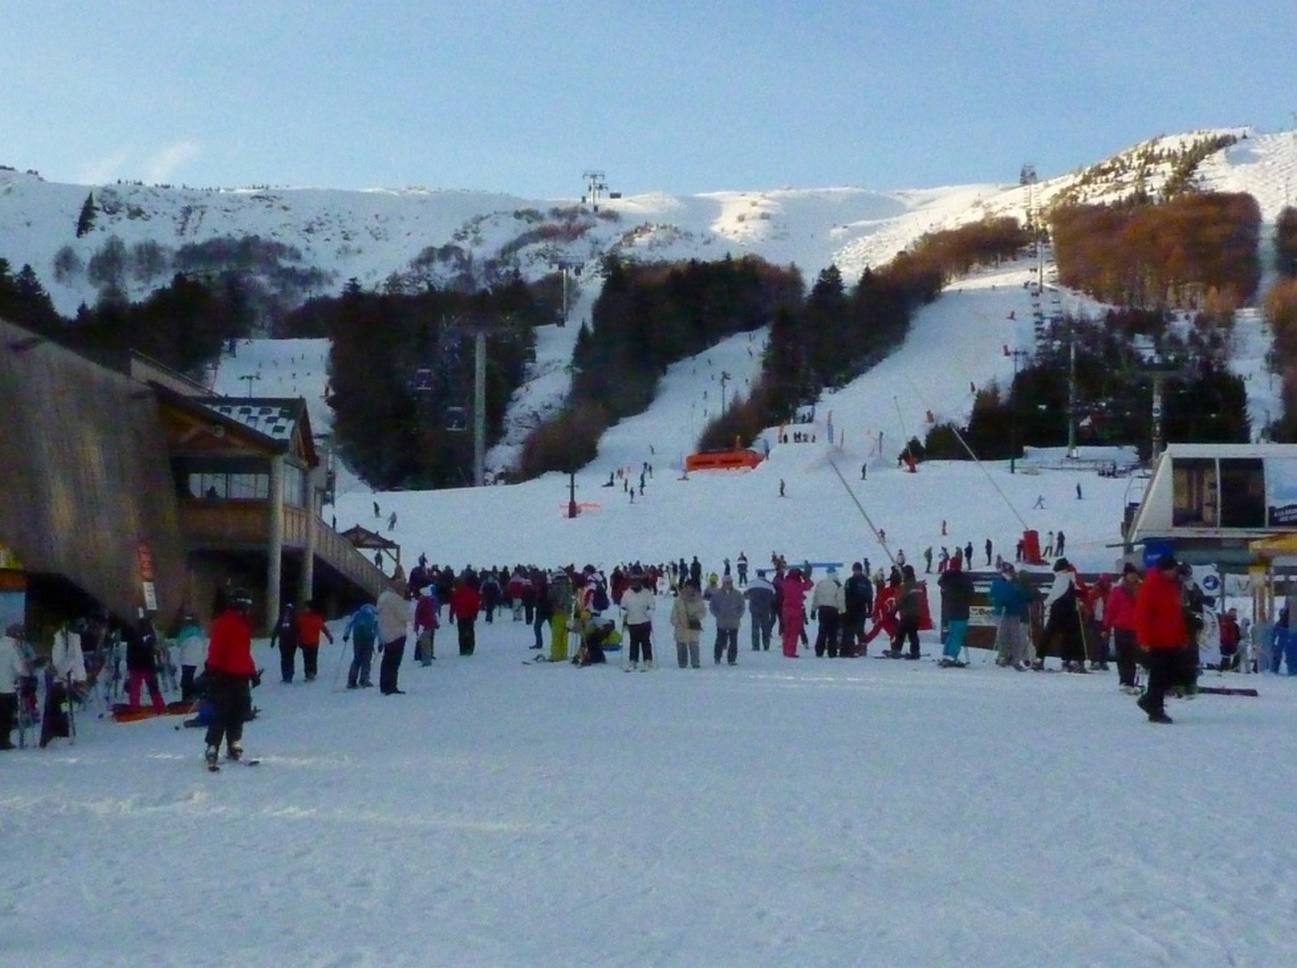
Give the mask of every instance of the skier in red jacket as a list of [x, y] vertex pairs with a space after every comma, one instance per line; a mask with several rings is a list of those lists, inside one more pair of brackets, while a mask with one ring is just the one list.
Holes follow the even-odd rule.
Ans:
[[251, 716], [251, 686], [260, 682], [251, 651], [251, 629], [248, 615], [252, 603], [250, 593], [241, 589], [234, 589], [228, 593], [224, 608], [212, 623], [206, 668], [204, 673], [207, 695], [213, 706], [213, 718], [206, 734], [206, 760], [209, 770], [217, 771], [221, 742], [225, 740], [228, 760], [237, 761], [243, 754], [241, 740], [244, 722]]
[[450, 598], [449, 613], [452, 620], [457, 624], [459, 651], [462, 656], [472, 655], [475, 650], [475, 621], [482, 604], [480, 595], [477, 589], [462, 578], [456, 578]]
[[1164, 698], [1168, 688], [1182, 677], [1181, 672], [1189, 644], [1189, 631], [1185, 620], [1177, 563], [1174, 557], [1165, 554], [1146, 574], [1136, 596], [1135, 626], [1138, 645], [1146, 650], [1149, 673], [1147, 691], [1137, 702], [1151, 722], [1168, 724], [1173, 721], [1164, 711]]

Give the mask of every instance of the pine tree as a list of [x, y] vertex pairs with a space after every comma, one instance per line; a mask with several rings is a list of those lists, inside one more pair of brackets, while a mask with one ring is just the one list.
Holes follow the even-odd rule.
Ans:
[[76, 227], [76, 235], [79, 239], [91, 231], [97, 211], [93, 198], [93, 193], [89, 193], [84, 202], [79, 215]]

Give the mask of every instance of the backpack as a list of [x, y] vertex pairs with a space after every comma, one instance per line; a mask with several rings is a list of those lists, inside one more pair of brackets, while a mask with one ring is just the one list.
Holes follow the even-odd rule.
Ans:
[[351, 630], [358, 642], [363, 641], [373, 641], [377, 636], [378, 630], [377, 611], [371, 607], [362, 607], [356, 614], [351, 625]]
[[610, 608], [610, 602], [607, 588], [604, 583], [598, 582], [595, 586], [592, 602], [593, 610], [597, 612], [601, 612]]

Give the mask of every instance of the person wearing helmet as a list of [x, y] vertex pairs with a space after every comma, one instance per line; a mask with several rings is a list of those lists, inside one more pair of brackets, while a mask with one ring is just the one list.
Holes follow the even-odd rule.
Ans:
[[244, 589], [233, 589], [227, 596], [224, 610], [212, 621], [205, 676], [207, 695], [213, 705], [213, 718], [207, 730], [205, 756], [209, 771], [217, 771], [221, 743], [225, 741], [228, 760], [237, 761], [243, 756], [242, 737], [244, 724], [251, 716], [251, 687], [259, 682], [259, 675], [252, 657], [250, 613], [252, 602], [250, 594]]

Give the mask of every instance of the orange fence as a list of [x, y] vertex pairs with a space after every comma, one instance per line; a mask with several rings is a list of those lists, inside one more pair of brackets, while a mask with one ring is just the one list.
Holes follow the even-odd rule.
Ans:
[[736, 469], [753, 468], [759, 465], [763, 459], [761, 455], [754, 451], [746, 449], [738, 450], [710, 451], [692, 454], [686, 458], [685, 465], [687, 471], [722, 469]]

